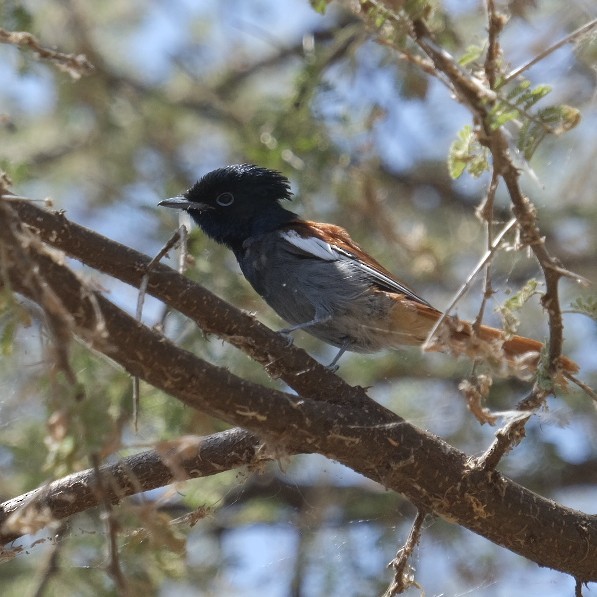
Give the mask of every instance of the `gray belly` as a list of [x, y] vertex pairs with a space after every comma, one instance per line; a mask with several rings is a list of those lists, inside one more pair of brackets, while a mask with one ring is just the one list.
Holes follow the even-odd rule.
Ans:
[[392, 301], [382, 293], [373, 293], [366, 274], [351, 264], [350, 260], [325, 261], [284, 250], [280, 243], [266, 237], [264, 241], [252, 242], [238, 260], [243, 273], [254, 288], [280, 317], [292, 325], [301, 324], [317, 318], [329, 318], [325, 322], [308, 327], [304, 331], [332, 345], [339, 347], [347, 345], [347, 349], [356, 352], [374, 352], [385, 347], [384, 335], [379, 325], [392, 306]]

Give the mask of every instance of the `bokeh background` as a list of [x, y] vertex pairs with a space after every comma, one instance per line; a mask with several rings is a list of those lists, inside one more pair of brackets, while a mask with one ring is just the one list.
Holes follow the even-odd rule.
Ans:
[[[86, 55], [96, 69], [78, 81], [12, 46], [0, 46], [0, 165], [12, 177], [17, 194], [50, 201], [74, 221], [153, 256], [179, 224], [173, 211], [156, 208], [159, 200], [182, 192], [209, 170], [229, 163], [250, 162], [280, 170], [291, 179], [295, 197], [291, 208], [307, 218], [344, 225], [362, 245], [439, 309], [447, 305], [486, 249], [484, 227], [474, 214], [486, 191], [488, 177], [450, 179], [446, 162], [451, 142], [472, 117], [439, 82], [377, 42], [353, 13], [334, 3], [321, 15], [305, 0], [173, 0], [168, 1], [6, 0], [0, 4], [0, 27], [31, 31], [47, 46]], [[373, 595], [382, 592], [392, 576], [386, 566], [408, 533], [415, 509], [401, 497], [320, 456], [291, 458], [257, 471], [232, 472], [147, 494], [120, 506], [122, 566], [136, 591], [154, 595]], [[223, 429], [223, 424], [191, 410], [143, 385], [138, 433], [132, 432], [130, 379], [107, 361], [78, 346], [72, 356], [77, 376], [87, 389], [86, 401], [75, 403], [70, 385], [49, 370], [48, 340], [33, 312], [2, 299], [0, 382], [0, 497], [8, 498], [88, 465], [93, 450], [113, 459], [165, 439]], [[525, 74], [532, 82], [552, 85], [549, 103], [568, 103], [581, 111], [582, 123], [564, 136], [546, 139], [529, 164], [520, 158], [524, 189], [536, 204], [549, 248], [569, 269], [596, 280], [597, 115], [595, 93], [597, 46], [592, 35], [555, 51]], [[352, 383], [370, 387], [373, 398], [473, 456], [484, 452], [496, 429], [479, 425], [468, 410], [457, 385], [470, 371], [470, 363], [410, 349], [399, 352], [344, 357], [339, 374]], [[522, 484], [569, 507], [597, 514], [597, 419], [592, 401], [580, 391], [573, 389], [556, 397], [528, 424], [526, 440], [504, 459], [500, 469]], [[447, 522], [430, 518], [413, 562], [415, 578], [428, 595], [560, 595], [573, 593], [573, 579], [527, 561]], [[594, 3], [587, 0], [532, 2], [517, 0], [500, 5], [512, 15], [502, 37], [505, 61], [517, 67], [597, 15]], [[106, 573], [106, 535], [93, 511], [70, 522], [61, 539], [59, 570], [44, 595], [109, 595], [114, 590]], [[276, 329], [284, 325], [246, 284], [232, 255], [193, 230], [188, 244], [195, 259], [187, 275]], [[582, 379], [595, 386], [597, 365], [597, 325], [573, 305], [595, 291], [562, 280], [567, 354], [582, 366]], [[177, 314], [168, 314], [164, 331], [181, 345], [249, 379], [273, 385], [257, 364], [216, 338], [207, 338]], [[486, 38], [486, 18], [483, 2], [450, 0], [436, 9], [443, 20], [441, 42], [456, 57]], [[34, 594], [51, 549], [50, 543], [32, 544], [47, 533], [20, 541], [27, 551], [0, 567], [2, 595]], [[496, 309], [540, 273], [527, 251], [501, 251], [494, 264], [494, 294], [486, 321], [501, 325]], [[137, 291], [73, 262], [72, 266], [126, 310], [134, 314]], [[543, 340], [547, 334], [545, 315], [535, 294], [518, 313], [521, 333]], [[488, 405], [494, 411], [510, 410], [528, 387], [522, 382], [495, 379]], [[481, 278], [456, 306], [459, 317], [474, 318], [481, 302]], [[334, 350], [300, 333], [295, 341], [321, 361], [330, 360]], [[204, 505], [210, 513], [193, 528], [168, 521]], [[143, 318], [150, 326], [162, 321], [164, 306], [148, 298]], [[496, 214], [504, 222], [510, 218], [508, 197], [499, 188]]]

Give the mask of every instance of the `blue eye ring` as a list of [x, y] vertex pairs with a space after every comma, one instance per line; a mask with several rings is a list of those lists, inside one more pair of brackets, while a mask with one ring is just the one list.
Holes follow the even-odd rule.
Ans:
[[234, 196], [232, 193], [228, 192], [224, 192], [219, 195], [216, 199], [216, 203], [220, 206], [225, 207], [230, 206], [234, 201]]

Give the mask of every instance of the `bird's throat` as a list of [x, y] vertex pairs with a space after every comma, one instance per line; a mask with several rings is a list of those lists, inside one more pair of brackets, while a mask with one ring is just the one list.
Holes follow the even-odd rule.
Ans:
[[213, 211], [191, 212], [193, 218], [205, 234], [217, 242], [228, 247], [238, 256], [245, 242], [250, 238], [271, 232], [288, 223], [298, 220], [298, 216], [277, 204], [273, 204], [255, 213], [249, 214], [241, 214], [235, 213], [227, 214]]

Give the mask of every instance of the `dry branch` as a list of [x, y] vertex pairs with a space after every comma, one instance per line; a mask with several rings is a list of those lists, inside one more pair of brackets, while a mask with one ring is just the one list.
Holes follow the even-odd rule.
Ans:
[[[206, 333], [214, 333], [245, 353], [263, 366], [272, 378], [279, 378], [301, 395], [316, 400], [352, 402], [361, 408], [371, 408], [371, 404], [362, 388], [351, 388], [324, 366], [315, 361], [303, 350], [289, 345], [286, 339], [273, 332], [252, 317], [220, 299], [207, 290], [162, 264], [155, 264], [151, 269], [147, 286], [147, 292], [193, 320]], [[139, 288], [152, 260], [147, 256], [68, 220], [63, 213], [45, 210], [30, 202], [15, 200], [10, 203], [24, 224], [29, 226], [43, 241], [91, 267], [131, 285]]]
[[[98, 471], [103, 481], [103, 497], [111, 504], [118, 504], [123, 498], [168, 485], [176, 481], [209, 476], [246, 465], [253, 465], [264, 458], [258, 456], [260, 440], [254, 435], [244, 430], [236, 428], [204, 437], [188, 436], [175, 441], [165, 442], [156, 449], [143, 452], [124, 458], [117, 463], [101, 466]], [[6, 543], [32, 530], [25, 525], [37, 520], [42, 528], [48, 524], [48, 520], [59, 521], [99, 505], [99, 497], [94, 487], [97, 472], [91, 468], [70, 475], [3, 503], [0, 507], [0, 543]]]
[[23, 31], [10, 31], [0, 28], [0, 43], [4, 43], [31, 49], [39, 58], [47, 60], [55, 64], [61, 70], [67, 73], [74, 79], [79, 79], [81, 76], [89, 74], [94, 68], [85, 55], [81, 54], [76, 55], [74, 54], [65, 53], [43, 47], [35, 37], [31, 33]]
[[[248, 382], [177, 347], [117, 308], [100, 294], [85, 286], [69, 269], [41, 250], [35, 241], [17, 249], [26, 251], [42, 278], [72, 315], [76, 332], [94, 349], [104, 353], [128, 371], [192, 407], [257, 434], [278, 453], [292, 454], [317, 452], [339, 462], [395, 491], [402, 493], [420, 509], [440, 515], [540, 564], [571, 574], [584, 581], [597, 580], [597, 519], [558, 505], [527, 490], [495, 471], [483, 472], [465, 455], [438, 438], [418, 429], [366, 398], [366, 408], [356, 407], [353, 401], [341, 402], [343, 392], [336, 394], [337, 388], [345, 388], [348, 395], [353, 390], [338, 378], [331, 387], [321, 382], [317, 400], [276, 391]], [[34, 300], [33, 294], [14, 260], [15, 250], [9, 238], [0, 234], [5, 258], [4, 268], [14, 289]], [[212, 302], [208, 316], [216, 322], [214, 332], [221, 325], [230, 334], [229, 325], [222, 316], [223, 302]], [[126, 251], [115, 259], [121, 268], [135, 272], [136, 256]], [[0, 206], [0, 231], [6, 230], [7, 210], [12, 210], [12, 203], [2, 202]], [[164, 283], [182, 278], [173, 270], [165, 268], [162, 272]], [[97, 335], [98, 311], [103, 319], [104, 334]], [[320, 400], [326, 392], [335, 398], [333, 403]], [[136, 275], [139, 283], [145, 269], [139, 268]], [[197, 286], [186, 280], [188, 291]], [[71, 243], [81, 242], [82, 238], [71, 238]]]

